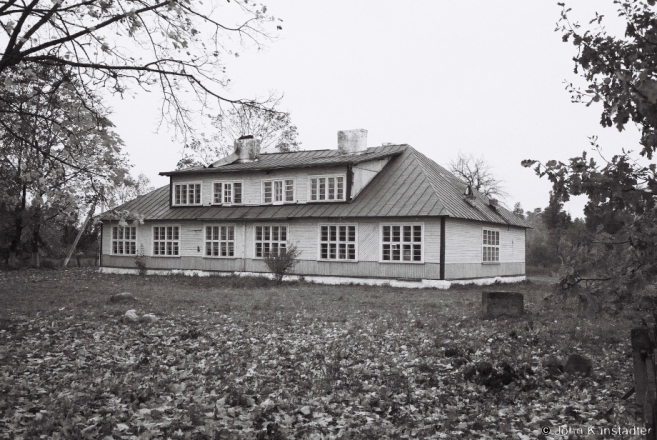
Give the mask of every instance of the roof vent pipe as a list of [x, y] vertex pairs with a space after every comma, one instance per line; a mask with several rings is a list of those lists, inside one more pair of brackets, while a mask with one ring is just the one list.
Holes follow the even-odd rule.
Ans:
[[342, 130], [338, 131], [338, 152], [341, 154], [355, 154], [363, 152], [367, 147], [367, 130], [363, 129], [356, 129], [352, 130]]
[[260, 153], [260, 147], [261, 141], [252, 135], [245, 135], [236, 140], [234, 144], [235, 148], [235, 154], [237, 155], [240, 162], [250, 162], [258, 160]]

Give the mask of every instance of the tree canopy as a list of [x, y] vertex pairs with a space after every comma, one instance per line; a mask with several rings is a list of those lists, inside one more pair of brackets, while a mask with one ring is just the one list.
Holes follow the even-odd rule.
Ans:
[[599, 154], [599, 163], [586, 152], [572, 158], [566, 163], [554, 159], [543, 163], [534, 159], [522, 161], [523, 166], [533, 167], [538, 175], [547, 177], [553, 184], [554, 197], [560, 201], [568, 201], [572, 195], [585, 195], [589, 199], [584, 209], [588, 234], [589, 251], [570, 261], [565, 278], [566, 286], [578, 286], [584, 282], [594, 292], [613, 291], [621, 294], [629, 294], [647, 282], [653, 281], [657, 272], [657, 215], [655, 201], [657, 186], [656, 165], [642, 163], [653, 158], [657, 143], [657, 18], [651, 1], [617, 0], [618, 16], [625, 21], [625, 34], [621, 36], [609, 34], [603, 25], [603, 16], [596, 14], [586, 26], [570, 21], [571, 9], [564, 5], [557, 29], [562, 35], [563, 41], [574, 45], [577, 53], [574, 57], [575, 70], [587, 84], [582, 88], [569, 84], [567, 88], [574, 102], [601, 108], [600, 124], [604, 127], [614, 127], [622, 131], [630, 123], [636, 124], [641, 133], [639, 156], [644, 156], [641, 162], [629, 149], [606, 160], [595, 136], [590, 139], [593, 150]]

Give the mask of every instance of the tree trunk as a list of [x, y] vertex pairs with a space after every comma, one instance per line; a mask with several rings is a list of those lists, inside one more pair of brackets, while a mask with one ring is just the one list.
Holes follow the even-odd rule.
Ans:
[[87, 216], [70, 249], [63, 263], [63, 267], [66, 267], [77, 246], [78, 243], [85, 229], [95, 210], [96, 204], [96, 197], [94, 200]]
[[8, 266], [12, 268], [17, 268], [20, 262], [17, 257], [19, 250], [23, 228], [24, 228], [23, 221], [23, 215], [26, 205], [26, 185], [23, 185], [22, 190], [22, 196], [21, 203], [15, 212], [14, 231], [13, 237], [10, 243], [9, 252]]
[[35, 213], [36, 221], [34, 228], [32, 232], [31, 249], [31, 262], [33, 267], [40, 268], [40, 258], [39, 254], [40, 236], [39, 237], [41, 223], [40, 222], [40, 210], [37, 210], [36, 215]]

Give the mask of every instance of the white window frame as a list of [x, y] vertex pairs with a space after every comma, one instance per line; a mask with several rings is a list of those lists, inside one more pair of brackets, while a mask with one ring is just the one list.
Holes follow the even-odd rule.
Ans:
[[[151, 249], [153, 257], [162, 258], [180, 258], [181, 256], [182, 228], [180, 224], [164, 224], [162, 225], [153, 225], [151, 229], [152, 244]], [[167, 239], [166, 236], [167, 230], [166, 230], [167, 227], [178, 228], [178, 239]], [[171, 241], [172, 245], [172, 251], [173, 249], [173, 243], [177, 243], [178, 250], [178, 254], [176, 255], [173, 254], [169, 255], [166, 254], [166, 243]], [[165, 254], [156, 254], [155, 249], [155, 242], [161, 242], [165, 243]], [[155, 240], [155, 228], [165, 228], [165, 239], [163, 240], [161, 239]], [[172, 237], [173, 235], [173, 229], [172, 231]]]
[[[203, 243], [202, 250], [204, 258], [219, 259], [233, 259], [237, 258], [237, 226], [234, 224], [225, 224], [209, 223], [204, 225], [202, 233], [203, 235]], [[233, 246], [233, 255], [221, 256], [221, 246], [223, 242], [228, 243], [232, 242]], [[233, 227], [233, 240], [222, 240], [221, 235], [222, 231], [221, 230], [222, 227]], [[207, 227], [215, 227], [219, 228], [218, 233], [218, 240], [213, 239], [209, 240], [207, 238]], [[207, 255], [207, 243], [218, 242], [218, 255]]]
[[[203, 200], [203, 183], [198, 181], [194, 181], [190, 182], [173, 182], [172, 195], [172, 206], [202, 206]], [[181, 185], [199, 185], [199, 203], [176, 203], [176, 187]], [[187, 189], [187, 195], [190, 193]]]
[[[317, 261], [326, 262], [330, 262], [351, 263], [359, 261], [359, 245], [358, 247], [359, 240], [358, 223], [319, 223], [317, 231]], [[353, 226], [355, 229], [355, 236], [354, 241], [345, 241], [344, 244], [354, 244], [355, 255], [355, 259], [339, 259], [339, 245], [341, 242], [339, 241], [339, 227], [342, 226], [348, 227]], [[322, 242], [322, 227], [337, 227], [336, 233], [338, 238], [334, 243], [336, 243], [336, 259], [328, 258], [322, 258], [322, 243], [332, 243], [332, 241]], [[347, 230], [347, 238], [348, 236], [348, 228]], [[330, 237], [330, 229], [329, 231], [329, 239]]]
[[[308, 176], [308, 188], [307, 201], [310, 202], [329, 203], [346, 201], [347, 194], [347, 178], [346, 174], [327, 174], [325, 175], [314, 175]], [[334, 199], [328, 199], [328, 181], [329, 177], [334, 179], [343, 178], [342, 199], [337, 198], [338, 187], [336, 179], [334, 185]], [[313, 200], [312, 197], [312, 183], [313, 179], [327, 179], [325, 183], [326, 198], [322, 200], [319, 197], [319, 192], [320, 184], [318, 180], [317, 185], [317, 199]]]
[[[244, 181], [240, 180], [214, 180], [211, 182], [212, 196], [212, 205], [230, 206], [235, 205], [240, 206], [244, 204]], [[234, 198], [235, 190], [234, 192], [235, 184], [241, 184], [241, 200], [239, 203], [234, 201], [236, 199]], [[225, 202], [224, 198], [225, 187], [227, 184], [231, 184], [231, 202]], [[217, 193], [215, 185], [221, 184], [220, 200], [219, 204], [216, 200]]]
[[[263, 179], [261, 182], [261, 204], [266, 205], [282, 205], [288, 203], [295, 203], [296, 199], [296, 189], [297, 185], [296, 178], [290, 177], [280, 177], [282, 178]], [[265, 202], [265, 183], [271, 183], [272, 189], [272, 202]], [[286, 193], [286, 181], [292, 181], [293, 189], [292, 200], [287, 200]], [[282, 201], [275, 201], [275, 182], [281, 182], [281, 189]]]
[[[408, 264], [424, 264], [425, 246], [425, 224], [422, 222], [383, 222], [379, 224], [379, 252], [379, 263]], [[413, 226], [421, 226], [421, 241], [419, 242], [421, 247], [421, 261], [411, 260], [383, 260], [384, 253], [383, 250], [385, 244], [395, 244], [392, 241], [384, 243], [384, 226], [396, 227], [400, 227], [400, 241], [397, 246], [400, 246], [400, 258], [403, 258], [403, 246], [416, 244], [417, 242], [413, 241]], [[404, 226], [411, 226], [411, 241], [409, 242], [404, 241]], [[413, 250], [411, 246], [411, 258], [413, 258]]]
[[[124, 255], [132, 256], [137, 255], [137, 242], [138, 226], [117, 226], [119, 225], [111, 227], [110, 235], [111, 239], [110, 251], [111, 255]], [[117, 243], [117, 249], [120, 241], [122, 244], [122, 248], [125, 252], [126, 247], [125, 246], [130, 243], [134, 243], [135, 252], [133, 253], [121, 252], [123, 253], [115, 252], [115, 243]], [[130, 238], [126, 239], [125, 236], [125, 228], [133, 228], [135, 233], [134, 239]], [[122, 231], [121, 238], [118, 238], [118, 231], [120, 228]], [[115, 230], [117, 231], [116, 238], [115, 237]]]
[[[289, 224], [281, 223], [272, 224], [258, 224], [254, 225], [253, 234], [254, 249], [253, 258], [256, 259], [265, 259], [264, 244], [270, 244], [270, 250], [272, 243], [277, 243], [279, 251], [281, 245], [284, 244], [286, 249], [289, 249], [290, 241], [289, 239], [290, 235], [290, 231]], [[262, 240], [257, 239], [257, 227], [265, 227], [269, 228], [276, 227], [286, 227], [286, 240], [280, 240], [280, 228], [279, 231], [279, 240], [271, 240], [272, 235], [270, 230], [270, 240], [264, 240], [264, 235]], [[258, 255], [257, 248], [258, 243], [263, 243], [263, 255], [259, 257]]]
[[[501, 245], [500, 246], [501, 238], [501, 233], [500, 229], [488, 227], [482, 227], [482, 232], [480, 237], [482, 241], [482, 249], [481, 258], [482, 264], [500, 264], [500, 259]], [[490, 244], [486, 243], [484, 239], [484, 234], [487, 232], [492, 232], [497, 234], [497, 244]], [[495, 250], [493, 254], [493, 258], [497, 257], [497, 259], [487, 260], [485, 258], [486, 248], [491, 248]]]

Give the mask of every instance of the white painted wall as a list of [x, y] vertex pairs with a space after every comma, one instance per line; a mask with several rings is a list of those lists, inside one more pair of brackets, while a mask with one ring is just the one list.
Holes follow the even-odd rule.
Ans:
[[500, 225], [457, 219], [447, 218], [445, 228], [446, 264], [455, 263], [482, 263], [482, 229], [488, 228], [500, 231], [500, 263], [525, 262], [525, 229], [517, 227]]

